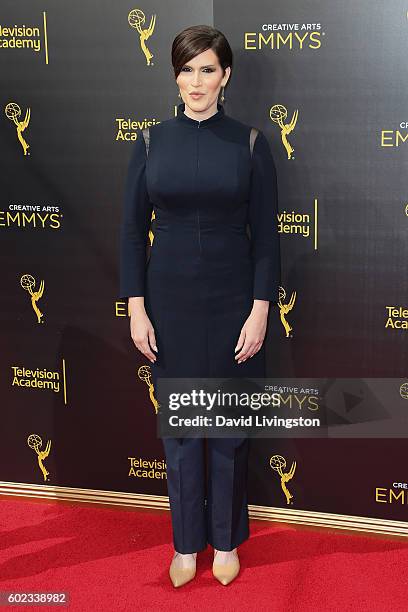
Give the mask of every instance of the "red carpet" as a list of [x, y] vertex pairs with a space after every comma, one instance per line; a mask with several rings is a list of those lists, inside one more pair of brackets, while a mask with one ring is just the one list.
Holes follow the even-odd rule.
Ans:
[[[211, 548], [198, 556], [197, 575], [191, 583], [177, 589], [172, 586], [168, 577], [168, 567], [172, 554], [170, 514], [166, 512], [154, 513], [80, 505], [0, 498], [0, 591], [68, 591], [70, 598], [69, 610], [85, 612], [152, 610], [249, 610], [281, 612], [334, 611], [406, 611], [408, 607], [408, 543], [401, 539], [349, 534], [259, 521], [251, 522], [251, 538], [240, 547], [241, 575], [227, 587], [216, 582], [211, 573]], [[68, 609], [45, 606], [9, 606], [3, 610], [25, 610]]]

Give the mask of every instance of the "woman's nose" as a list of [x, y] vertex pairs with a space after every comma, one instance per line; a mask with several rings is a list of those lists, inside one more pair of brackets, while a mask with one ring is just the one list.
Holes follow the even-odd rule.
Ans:
[[193, 85], [197, 85], [197, 86], [201, 84], [200, 78], [199, 74], [195, 74], [193, 77], [192, 82]]

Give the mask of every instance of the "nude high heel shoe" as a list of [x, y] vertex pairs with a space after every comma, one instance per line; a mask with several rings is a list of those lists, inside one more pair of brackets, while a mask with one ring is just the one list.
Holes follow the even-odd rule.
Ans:
[[217, 563], [216, 558], [218, 551], [214, 548], [213, 574], [216, 579], [223, 585], [227, 585], [235, 579], [238, 574], [240, 570], [240, 566], [238, 554], [236, 550], [235, 551], [234, 560], [230, 562], [223, 564]]
[[169, 570], [169, 575], [174, 587], [179, 587], [185, 584], [194, 578], [196, 574], [196, 557], [197, 553], [193, 553], [195, 556], [195, 563], [190, 567], [181, 567], [179, 564], [180, 559], [176, 559], [179, 557], [180, 553], [176, 551], [171, 563]]

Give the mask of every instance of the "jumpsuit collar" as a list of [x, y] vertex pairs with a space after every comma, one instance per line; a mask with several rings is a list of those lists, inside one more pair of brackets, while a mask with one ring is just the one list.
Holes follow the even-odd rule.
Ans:
[[217, 112], [208, 118], [203, 120], [196, 120], [187, 116], [184, 112], [185, 108], [185, 103], [183, 102], [177, 105], [177, 119], [185, 123], [195, 127], [205, 127], [214, 123], [218, 121], [225, 116], [225, 111], [223, 105], [217, 102]]

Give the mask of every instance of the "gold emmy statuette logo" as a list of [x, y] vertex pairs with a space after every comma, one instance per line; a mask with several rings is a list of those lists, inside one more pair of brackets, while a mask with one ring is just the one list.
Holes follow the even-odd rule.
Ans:
[[408, 203], [405, 207], [405, 213], [408, 218]]
[[401, 398], [408, 400], [408, 382], [404, 382], [400, 387], [400, 392]]
[[155, 410], [156, 415], [160, 406], [157, 400], [154, 396], [154, 386], [151, 379], [151, 369], [149, 365], [145, 365], [138, 368], [138, 374], [139, 378], [147, 384], [149, 388], [149, 396]]
[[273, 455], [270, 459], [270, 466], [273, 470], [277, 471], [280, 477], [281, 487], [285, 495], [287, 504], [294, 503], [290, 501], [293, 497], [293, 496], [286, 487], [286, 483], [293, 478], [295, 472], [296, 466], [296, 461], [292, 462], [289, 472], [283, 472], [283, 470], [286, 466], [286, 460], [283, 456], [279, 455]]
[[24, 155], [28, 154], [27, 152], [30, 146], [23, 137], [22, 132], [28, 127], [30, 120], [30, 116], [31, 112], [29, 107], [26, 111], [25, 117], [23, 121], [19, 121], [18, 119], [21, 115], [21, 109], [19, 105], [15, 102], [11, 102], [6, 105], [5, 110], [5, 114], [7, 118], [15, 123], [17, 132], [17, 137], [21, 144], [23, 149]]
[[155, 25], [156, 19], [156, 15], [153, 15], [151, 18], [149, 27], [145, 29], [142, 28], [146, 21], [146, 17], [142, 10], [138, 9], [134, 9], [129, 12], [128, 18], [128, 22], [131, 27], [136, 29], [139, 33], [140, 37], [139, 39], [141, 48], [146, 58], [147, 66], [153, 65], [155, 64], [151, 62], [151, 58], [154, 56], [146, 46], [146, 40], [148, 40], [153, 33]]
[[296, 292], [292, 292], [292, 294], [289, 303], [281, 303], [286, 297], [286, 292], [284, 288], [280, 286], [279, 289], [279, 299], [277, 303], [280, 311], [280, 319], [286, 333], [286, 337], [291, 337], [294, 335], [289, 333], [294, 329], [290, 325], [286, 319], [286, 315], [293, 309], [295, 303], [296, 297]]
[[51, 440], [48, 440], [45, 450], [41, 451], [39, 450], [42, 445], [42, 440], [40, 436], [36, 434], [32, 434], [28, 436], [27, 442], [28, 446], [34, 450], [37, 454], [38, 464], [43, 474], [44, 481], [49, 480], [48, 477], [49, 473], [43, 464], [43, 460], [49, 456], [51, 445]]
[[285, 124], [284, 121], [287, 118], [288, 112], [285, 106], [278, 104], [271, 106], [270, 113], [270, 119], [274, 122], [278, 124], [281, 129], [281, 139], [284, 146], [286, 150], [288, 159], [291, 159], [294, 149], [288, 141], [286, 136], [293, 131], [297, 122], [298, 114], [298, 110], [294, 111], [292, 118], [290, 122]]
[[[150, 246], [152, 246], [153, 245], [154, 235], [151, 229], [150, 228], [148, 234], [150, 242]], [[151, 222], [155, 219], [155, 212], [154, 210], [152, 211]]]
[[37, 305], [37, 301], [43, 296], [44, 288], [44, 281], [42, 280], [37, 291], [32, 291], [35, 286], [35, 280], [33, 276], [29, 274], [23, 274], [20, 280], [21, 287], [25, 290], [28, 291], [31, 297], [31, 303], [34, 310], [37, 316], [37, 322], [40, 323], [44, 321], [42, 321], [43, 313], [39, 309]]

